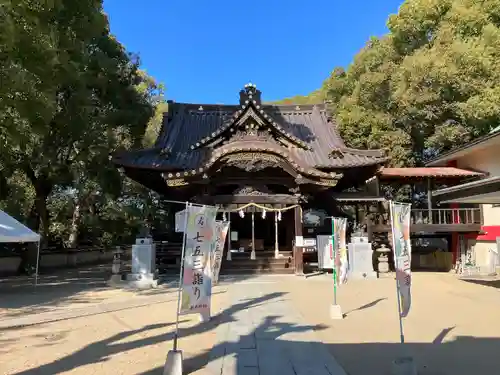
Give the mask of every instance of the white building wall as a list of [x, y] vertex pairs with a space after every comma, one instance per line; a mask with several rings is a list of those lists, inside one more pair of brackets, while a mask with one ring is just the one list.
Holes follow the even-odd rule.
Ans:
[[[482, 149], [473, 151], [471, 154], [457, 159], [457, 168], [469, 169], [488, 173], [490, 177], [496, 176], [500, 176], [500, 140], [498, 145], [491, 145]], [[484, 241], [468, 240], [468, 246], [473, 249], [476, 264], [483, 271], [493, 270], [491, 251], [497, 247], [495, 241]], [[483, 218], [483, 226], [493, 226], [500, 225], [500, 205], [484, 204], [481, 205]]]
[[478, 150], [473, 151], [471, 154], [458, 159], [457, 160], [457, 167], [459, 168], [476, 170], [481, 172], [485, 172], [490, 174], [490, 176], [500, 176], [500, 143], [499, 145], [488, 147]]

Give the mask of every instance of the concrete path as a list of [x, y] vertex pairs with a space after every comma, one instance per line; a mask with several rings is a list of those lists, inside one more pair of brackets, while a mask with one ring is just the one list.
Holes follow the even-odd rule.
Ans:
[[244, 305], [251, 301], [263, 301], [255, 304], [250, 304], [247, 308], [236, 310], [227, 322], [218, 326], [216, 332], [217, 342], [210, 352], [209, 362], [206, 367], [206, 372], [210, 374], [225, 375], [327, 375], [346, 375], [344, 371], [324, 346], [319, 342], [314, 330], [324, 328], [304, 324], [304, 320], [302, 316], [286, 298], [284, 294], [270, 299], [259, 284], [246, 284], [243, 288], [233, 287], [230, 292], [229, 299], [234, 307]]

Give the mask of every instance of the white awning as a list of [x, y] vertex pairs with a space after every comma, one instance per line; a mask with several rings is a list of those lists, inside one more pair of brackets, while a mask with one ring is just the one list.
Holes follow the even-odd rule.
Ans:
[[0, 209], [0, 243], [9, 243], [32, 242], [40, 242], [40, 235], [27, 227]]

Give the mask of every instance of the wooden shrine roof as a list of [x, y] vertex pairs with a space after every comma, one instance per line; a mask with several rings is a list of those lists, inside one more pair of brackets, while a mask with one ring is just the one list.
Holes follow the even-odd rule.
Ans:
[[214, 153], [216, 158], [222, 157], [224, 153], [219, 151], [223, 143], [227, 153], [240, 151], [241, 147], [227, 140], [231, 133], [235, 136], [236, 126], [240, 126], [245, 119], [249, 118], [260, 126], [259, 130], [277, 135], [292, 146], [286, 147], [278, 143], [272, 143], [262, 139], [262, 135], [249, 136], [237, 141], [246, 142], [245, 151], [264, 151], [275, 153], [276, 146], [282, 148], [280, 154], [285, 158], [293, 160], [307, 170], [322, 168], [330, 169], [377, 165], [385, 162], [386, 158], [382, 150], [357, 150], [346, 147], [337, 130], [335, 122], [329, 117], [324, 104], [310, 105], [269, 105], [260, 103], [260, 92], [253, 85], [240, 92], [240, 105], [206, 105], [169, 102], [168, 112], [164, 114], [163, 126], [156, 142], [154, 148], [117, 155], [113, 160], [117, 165], [128, 168], [153, 169], [161, 171], [179, 171], [186, 175], [194, 175], [200, 173], [214, 161]]

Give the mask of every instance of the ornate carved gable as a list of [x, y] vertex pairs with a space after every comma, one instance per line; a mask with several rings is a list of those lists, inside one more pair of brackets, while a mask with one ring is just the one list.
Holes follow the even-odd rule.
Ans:
[[293, 176], [297, 175], [296, 171], [280, 157], [276, 155], [267, 153], [257, 152], [239, 152], [237, 153], [229, 154], [221, 159], [222, 164], [226, 166], [235, 167], [245, 171], [246, 172], [257, 172], [269, 168], [281, 168], [289, 174]]
[[231, 129], [229, 134], [216, 140], [212, 145], [229, 144], [233, 142], [246, 142], [253, 145], [256, 142], [264, 142], [269, 145], [269, 147], [277, 148], [290, 146], [290, 142], [284, 138], [278, 135], [264, 125], [259, 124], [249, 119]]
[[258, 196], [269, 195], [274, 194], [264, 185], [260, 185], [258, 186], [239, 186], [233, 193], [233, 195], [242, 196]]
[[191, 146], [192, 150], [201, 147], [214, 146], [234, 138], [236, 133], [238, 140], [254, 140], [256, 136], [265, 139], [274, 139], [284, 145], [298, 147], [305, 149], [310, 149], [304, 142], [288, 132], [279, 124], [261, 107], [260, 96], [260, 92], [253, 84], [248, 84], [240, 93], [240, 103], [241, 109], [235, 112], [233, 116], [221, 126], [218, 130], [213, 132], [211, 135], [200, 140]]

